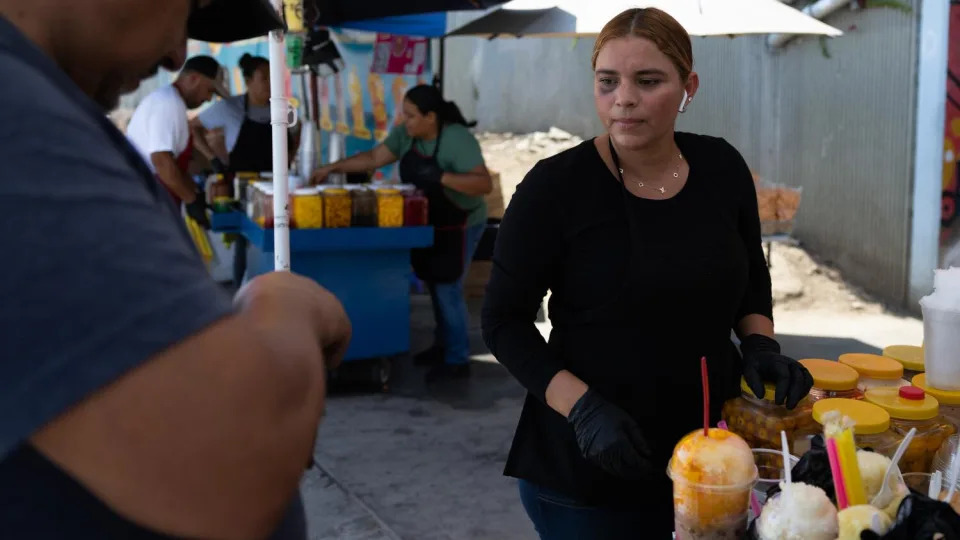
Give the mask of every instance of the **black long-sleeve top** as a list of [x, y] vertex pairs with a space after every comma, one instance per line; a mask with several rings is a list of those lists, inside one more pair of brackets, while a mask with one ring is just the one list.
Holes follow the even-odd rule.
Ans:
[[[529, 390], [505, 472], [595, 504], [637, 504], [669, 520], [671, 513], [670, 483], [665, 471], [673, 448], [682, 436], [702, 425], [700, 356], [708, 356], [713, 421], [718, 420], [721, 403], [738, 392], [740, 372], [739, 359], [729, 333], [746, 314], [772, 315], [770, 276], [762, 252], [756, 194], [750, 171], [739, 153], [722, 139], [677, 132], [676, 141], [691, 169], [686, 184], [676, 196], [666, 200], [642, 199], [629, 194], [605, 165], [592, 140], [538, 163], [519, 186], [500, 227], [483, 313], [483, 334], [490, 351]], [[568, 370], [636, 418], [654, 451], [657, 474], [642, 485], [628, 483], [606, 474], [582, 458], [568, 422], [545, 404], [545, 389], [561, 369]], [[533, 324], [546, 291], [552, 291], [548, 312], [554, 329], [546, 342]]]

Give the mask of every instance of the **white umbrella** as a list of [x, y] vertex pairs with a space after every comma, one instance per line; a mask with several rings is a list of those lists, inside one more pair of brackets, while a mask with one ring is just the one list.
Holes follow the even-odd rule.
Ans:
[[596, 36], [610, 19], [625, 10], [637, 7], [656, 7], [668, 13], [680, 22], [691, 36], [703, 36], [758, 34], [814, 34], [832, 36], [842, 35], [841, 31], [776, 0], [548, 0], [514, 0], [496, 10], [449, 33], [449, 35], [495, 36], [503, 34], [508, 35], [549, 37]]

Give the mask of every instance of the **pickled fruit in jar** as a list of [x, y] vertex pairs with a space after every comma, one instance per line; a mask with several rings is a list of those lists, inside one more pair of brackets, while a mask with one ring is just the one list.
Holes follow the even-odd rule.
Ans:
[[295, 191], [292, 197], [291, 227], [302, 228], [300, 229], [322, 228], [324, 224], [323, 213], [323, 201], [318, 191], [314, 188], [302, 188]]
[[388, 228], [402, 227], [404, 224], [404, 197], [398, 189], [377, 189], [377, 214], [378, 226]]
[[352, 203], [350, 194], [346, 189], [338, 188], [329, 188], [322, 191], [323, 203], [324, 223], [327, 228], [346, 228], [351, 226], [352, 214]]

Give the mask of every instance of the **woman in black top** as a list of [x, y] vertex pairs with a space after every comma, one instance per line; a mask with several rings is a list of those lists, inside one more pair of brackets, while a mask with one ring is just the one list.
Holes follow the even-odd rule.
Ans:
[[[492, 275], [483, 312], [484, 339], [493, 353], [529, 391], [506, 467], [506, 474], [519, 478], [523, 503], [542, 538], [667, 538], [673, 526], [671, 486], [665, 470], [675, 443], [702, 424], [700, 357], [708, 357], [712, 422], [718, 421], [722, 402], [737, 394], [741, 374], [761, 393], [764, 380], [777, 383], [777, 402], [792, 407], [808, 392], [813, 380], [797, 361], [782, 355], [773, 336], [771, 282], [762, 251], [756, 195], [750, 171], [738, 151], [722, 139], [673, 131], [677, 114], [688, 107], [698, 89], [689, 36], [673, 18], [658, 9], [628, 10], [608, 23], [597, 40], [594, 55], [596, 108], [608, 133], [537, 164], [519, 186], [499, 230]], [[546, 291], [553, 291], [548, 310], [554, 330], [546, 343], [533, 323]], [[730, 339], [731, 328], [740, 336], [743, 360]]]

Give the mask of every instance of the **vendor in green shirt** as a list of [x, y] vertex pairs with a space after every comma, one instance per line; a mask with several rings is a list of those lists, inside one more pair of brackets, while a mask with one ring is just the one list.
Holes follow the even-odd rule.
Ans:
[[417, 363], [433, 365], [427, 379], [460, 378], [469, 377], [468, 315], [463, 290], [463, 278], [486, 226], [487, 210], [483, 196], [492, 191], [492, 182], [477, 141], [468, 129], [476, 124], [466, 121], [456, 104], [445, 100], [436, 86], [420, 85], [408, 90], [402, 105], [403, 125], [395, 126], [384, 141], [371, 150], [319, 168], [312, 176], [312, 183], [323, 182], [329, 174], [370, 171], [399, 161], [401, 181], [417, 186], [429, 199], [430, 224], [434, 227], [434, 244], [430, 248], [414, 250], [412, 261], [417, 275], [427, 283], [432, 298], [436, 324], [435, 344], [415, 357]]

